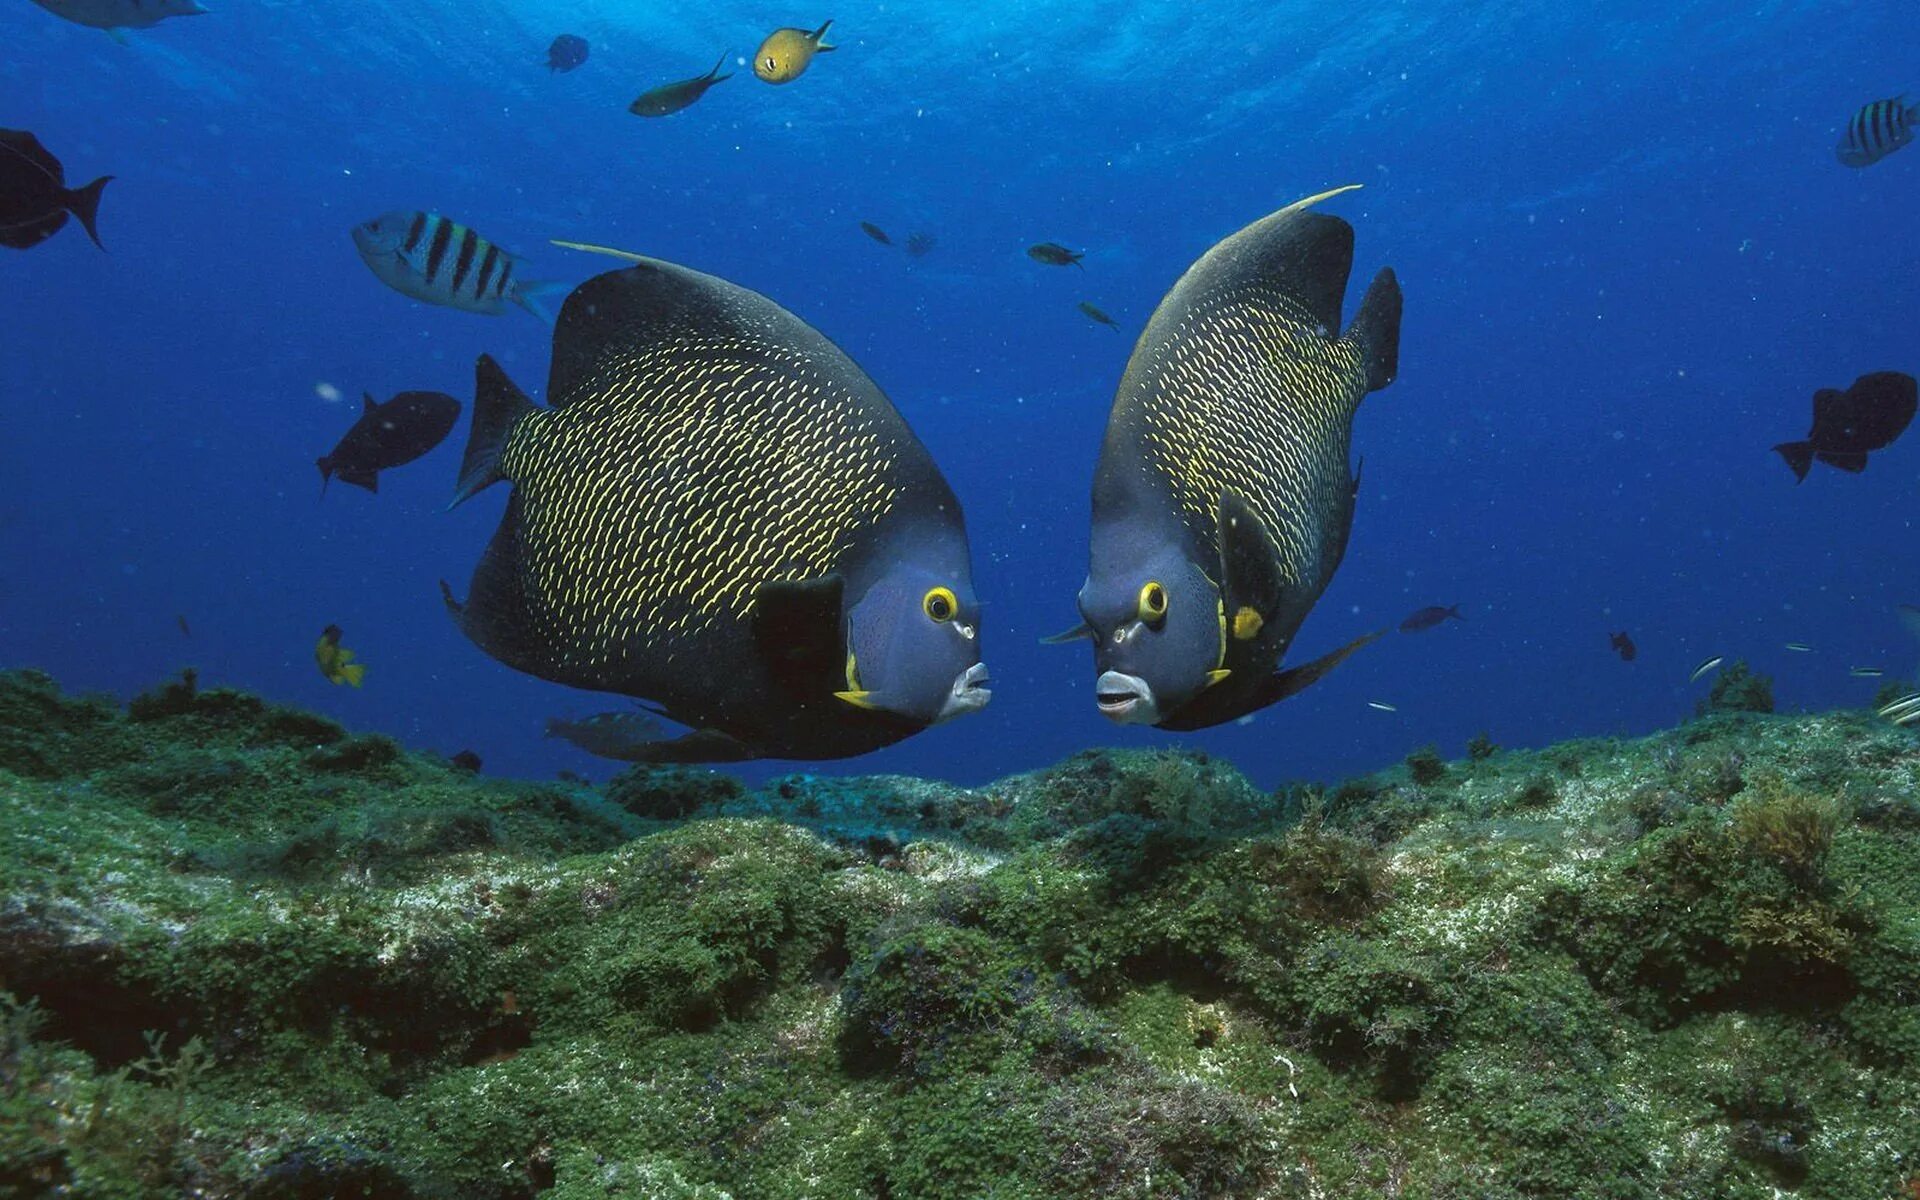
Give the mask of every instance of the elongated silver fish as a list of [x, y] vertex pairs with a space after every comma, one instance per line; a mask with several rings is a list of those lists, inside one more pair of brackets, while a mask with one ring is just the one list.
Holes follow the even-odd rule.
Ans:
[[520, 260], [470, 229], [435, 213], [394, 211], [354, 228], [354, 243], [369, 269], [386, 285], [416, 300], [485, 315], [500, 315], [508, 302], [516, 303], [549, 324], [555, 319], [546, 302], [565, 294], [566, 285], [523, 280], [518, 274]]
[[1401, 294], [1391, 268], [1376, 275], [1351, 326], [1339, 333], [1355, 238], [1347, 222], [1310, 209], [1344, 188], [1298, 202], [1246, 227], [1211, 249], [1168, 291], [1133, 351], [1113, 405], [1094, 483], [1090, 570], [1077, 601], [1085, 623], [1069, 635], [1094, 638], [1097, 707], [1113, 720], [1185, 731], [1234, 720], [1307, 687], [1379, 633], [1367, 634], [1313, 663], [1276, 671], [1298, 629], [1336, 571], [1347, 545], [1357, 484], [1349, 458], [1352, 420], [1363, 397], [1391, 382], [1397, 371]]
[[694, 731], [672, 740], [631, 737], [621, 757], [650, 762], [845, 757], [886, 745], [988, 702], [965, 527], [958, 502], [926, 450], [873, 381], [826, 338], [762, 295], [667, 262], [622, 254], [635, 265], [590, 279], [568, 297], [555, 330], [547, 409], [536, 409], [489, 357], [478, 363], [473, 432], [457, 493], [461, 500], [502, 479], [513, 485], [503, 520], [474, 574], [465, 604], [445, 594], [459, 627], [486, 652], [511, 667], [558, 683], [633, 696]]

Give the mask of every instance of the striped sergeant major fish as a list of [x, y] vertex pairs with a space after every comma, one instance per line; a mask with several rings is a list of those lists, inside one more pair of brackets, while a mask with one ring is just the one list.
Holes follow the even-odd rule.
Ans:
[[353, 229], [354, 242], [367, 266], [382, 282], [412, 299], [486, 315], [501, 315], [510, 300], [549, 324], [555, 319], [546, 299], [565, 295], [566, 285], [528, 281], [518, 277], [519, 260], [467, 227], [435, 213], [392, 211]]
[[1838, 160], [1848, 167], [1863, 168], [1872, 165], [1913, 141], [1915, 125], [1920, 123], [1920, 106], [1909, 107], [1904, 94], [1897, 97], [1875, 101], [1864, 106], [1854, 115], [1836, 149]]

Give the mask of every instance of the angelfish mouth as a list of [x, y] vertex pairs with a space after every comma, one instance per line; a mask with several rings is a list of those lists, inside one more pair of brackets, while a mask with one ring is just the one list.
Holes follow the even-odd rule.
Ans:
[[977, 711], [986, 706], [991, 697], [991, 691], [986, 685], [990, 682], [988, 669], [984, 663], [975, 663], [957, 676], [939, 714], [935, 720], [936, 724]]
[[1112, 670], [1102, 673], [1096, 682], [1096, 704], [1101, 714], [1120, 724], [1154, 724], [1159, 715], [1151, 687], [1139, 677]]

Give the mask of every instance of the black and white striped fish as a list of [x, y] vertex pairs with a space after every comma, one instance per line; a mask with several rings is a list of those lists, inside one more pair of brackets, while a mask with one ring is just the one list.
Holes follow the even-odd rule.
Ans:
[[1876, 101], [1864, 106], [1854, 115], [1836, 149], [1838, 160], [1848, 167], [1862, 168], [1874, 164], [1914, 140], [1916, 124], [1920, 124], [1920, 107], [1909, 107], [1904, 95]]
[[392, 211], [353, 229], [353, 238], [362, 257], [374, 274], [393, 289], [417, 300], [486, 315], [500, 315], [510, 300], [550, 324], [555, 319], [544, 300], [564, 295], [568, 288], [562, 284], [534, 282], [518, 278], [520, 260], [468, 228], [435, 213]]

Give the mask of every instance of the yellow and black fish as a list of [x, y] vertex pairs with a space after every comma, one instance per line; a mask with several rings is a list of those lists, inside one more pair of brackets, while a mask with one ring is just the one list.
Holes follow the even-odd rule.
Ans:
[[1352, 325], [1341, 335], [1341, 308], [1353, 259], [1353, 229], [1343, 220], [1309, 210], [1331, 192], [1283, 208], [1220, 242], [1187, 271], [1162, 301], [1132, 354], [1111, 412], [1094, 483], [1090, 571], [1078, 601], [1085, 624], [1065, 636], [1094, 637], [1097, 705], [1113, 720], [1187, 731], [1234, 720], [1307, 687], [1379, 633], [1368, 634], [1313, 663], [1277, 671], [1299, 627], [1342, 561], [1351, 526], [1357, 482], [1350, 465], [1351, 422], [1364, 395], [1386, 386], [1396, 373], [1402, 295], [1390, 268], [1376, 275]]
[[829, 20], [813, 31], [790, 27], [778, 29], [768, 36], [755, 53], [753, 64], [756, 76], [770, 84], [788, 83], [806, 71], [817, 54], [836, 50], [835, 46], [824, 43], [822, 39], [833, 22]]
[[476, 571], [465, 604], [444, 593], [459, 625], [483, 650], [511, 667], [558, 683], [637, 696], [695, 732], [631, 752], [649, 761], [720, 761], [762, 757], [821, 759], [860, 754], [986, 704], [967, 538], [959, 504], [927, 452], [874, 382], [826, 338], [760, 294], [670, 263], [610, 251], [636, 265], [588, 280], [565, 301], [555, 333], [546, 409], [536, 409], [489, 357], [478, 361], [474, 424], [455, 503], [504, 478], [514, 485], [504, 518]]
[[349, 685], [358, 689], [363, 685], [366, 669], [364, 665], [354, 661], [355, 653], [341, 644], [342, 630], [336, 625], [328, 625], [315, 645], [315, 659], [323, 676], [336, 685]]

